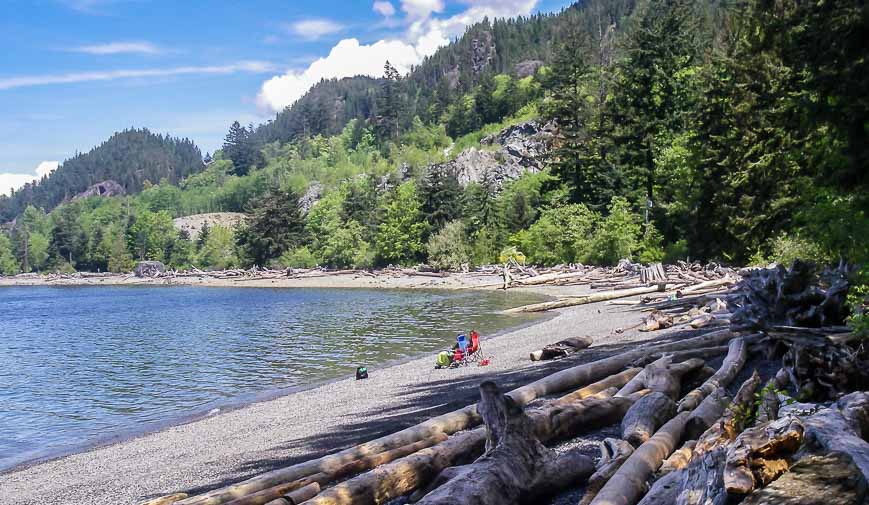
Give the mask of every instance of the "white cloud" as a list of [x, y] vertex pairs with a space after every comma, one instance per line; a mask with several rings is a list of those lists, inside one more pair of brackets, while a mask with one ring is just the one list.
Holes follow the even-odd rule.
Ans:
[[374, 2], [373, 6], [373, 10], [382, 16], [389, 18], [395, 14], [395, 9], [393, 5], [388, 1], [383, 1], [379, 0]]
[[344, 29], [343, 25], [334, 21], [326, 19], [307, 19], [292, 23], [287, 26], [290, 32], [307, 40], [316, 40], [326, 35], [336, 33]]
[[420, 56], [412, 45], [396, 40], [382, 40], [370, 45], [363, 45], [356, 39], [344, 39], [334, 46], [327, 57], [316, 59], [306, 70], [299, 72], [290, 72], [270, 79], [263, 84], [257, 99], [259, 106], [278, 111], [293, 103], [321, 79], [349, 77], [359, 75], [382, 75], [385, 62], [389, 60], [400, 73], [407, 72], [411, 66], [420, 60]]
[[[257, 100], [259, 107], [277, 112], [296, 101], [321, 79], [350, 77], [357, 75], [382, 76], [384, 61], [389, 60], [400, 73], [405, 73], [439, 48], [449, 43], [450, 39], [460, 35], [467, 26], [480, 21], [484, 18], [509, 17], [530, 14], [537, 4], [537, 0], [462, 0], [468, 8], [452, 16], [444, 18], [433, 17], [432, 14], [442, 12], [444, 6], [442, 0], [401, 0], [401, 9], [407, 14], [408, 28], [401, 40], [381, 40], [371, 44], [361, 44], [354, 38], [341, 40], [325, 57], [319, 58], [302, 71], [292, 71], [273, 77], [262, 84]], [[376, 2], [373, 9], [377, 10], [377, 4], [390, 2]]]
[[40, 179], [55, 170], [60, 163], [57, 161], [42, 161], [36, 168], [33, 174], [5, 173], [0, 173], [0, 194], [5, 195], [9, 195], [12, 189], [18, 189], [26, 184]]
[[197, 74], [201, 75], [206, 74], [261, 73], [274, 72], [275, 66], [270, 63], [258, 61], [243, 61], [237, 63], [215, 66], [190, 66], [156, 69], [122, 70], [54, 74], [0, 78], [0, 90], [44, 85], [76, 83], [98, 81], [107, 81], [128, 78], [163, 77], [170, 76]]
[[162, 49], [152, 43], [143, 41], [135, 42], [132, 41], [128, 42], [113, 42], [102, 44], [78, 46], [70, 51], [98, 55], [131, 54], [157, 54], [162, 52]]
[[423, 19], [427, 18], [433, 13], [438, 13], [444, 10], [444, 4], [443, 0], [401, 0], [401, 9], [412, 19]]

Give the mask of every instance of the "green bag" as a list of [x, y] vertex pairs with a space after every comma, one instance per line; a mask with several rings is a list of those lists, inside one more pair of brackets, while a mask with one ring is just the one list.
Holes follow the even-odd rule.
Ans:
[[446, 351], [443, 351], [438, 354], [436, 361], [436, 368], [442, 368], [448, 367], [451, 363], [450, 353]]

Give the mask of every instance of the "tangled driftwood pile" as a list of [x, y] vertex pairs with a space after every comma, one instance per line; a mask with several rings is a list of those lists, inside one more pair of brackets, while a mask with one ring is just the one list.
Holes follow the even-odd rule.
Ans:
[[[733, 326], [701, 330], [701, 335], [660, 344], [645, 344], [604, 359], [568, 368], [504, 394], [491, 381], [480, 384], [481, 401], [387, 436], [321, 458], [280, 469], [198, 496], [173, 495], [149, 503], [188, 505], [385, 504], [400, 497], [425, 504], [479, 504], [539, 503], [542, 497], [585, 484], [581, 505], [705, 505], [783, 503], [865, 504], [869, 474], [869, 396], [854, 369], [867, 370], [860, 341], [825, 317], [813, 328], [784, 325], [797, 321], [776, 319], [749, 329], [736, 314], [788, 314], [794, 298], [789, 289], [776, 289], [782, 296], [752, 297], [754, 281], [761, 278], [764, 291], [772, 283], [791, 286], [790, 275], [808, 279], [799, 291], [816, 293], [800, 299], [801, 313], [836, 313], [839, 285], [834, 289], [820, 277], [803, 275], [800, 265], [776, 273], [752, 273], [736, 285], [731, 271], [714, 280], [689, 268], [683, 272], [696, 286], [728, 280], [696, 291], [728, 289], [722, 293], [691, 293], [639, 301], [638, 308], [671, 317], [675, 324], [692, 311], [719, 317]], [[609, 425], [620, 425], [620, 437], [603, 440], [598, 464], [577, 451], [554, 452], [551, 445]], [[739, 384], [737, 380], [750, 357], [765, 353], [772, 359], [782, 358], [779, 372], [766, 378], [756, 371]], [[805, 359], [816, 365], [816, 347], [832, 352], [824, 367], [806, 366]], [[723, 356], [720, 366], [713, 368], [704, 359]], [[666, 268], [668, 278], [680, 275]], [[848, 380], [834, 379], [840, 373]]]

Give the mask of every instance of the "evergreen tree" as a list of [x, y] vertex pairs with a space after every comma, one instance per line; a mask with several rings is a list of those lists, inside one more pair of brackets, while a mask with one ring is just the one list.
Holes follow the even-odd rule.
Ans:
[[481, 80], [479, 85], [474, 95], [474, 105], [475, 111], [482, 124], [496, 123], [502, 119], [501, 110], [495, 97], [496, 85], [495, 81], [492, 75], [487, 73]]
[[549, 155], [549, 164], [553, 175], [566, 184], [573, 202], [584, 203], [592, 208], [598, 208], [607, 205], [615, 190], [618, 178], [613, 169], [605, 164], [601, 156], [602, 132], [594, 130], [597, 124], [595, 115], [600, 113], [600, 104], [594, 104], [594, 94], [588, 90], [593, 83], [592, 70], [586, 61], [587, 40], [582, 37], [579, 32], [573, 31], [565, 39], [556, 52], [551, 72], [546, 84], [549, 90], [549, 99], [546, 103], [545, 112], [548, 118], [556, 121], [558, 128], [553, 148]]
[[685, 111], [677, 109], [678, 97], [677, 75], [690, 65], [695, 52], [692, 14], [688, 0], [650, 0], [638, 14], [639, 18], [628, 34], [626, 56], [618, 64], [616, 69], [614, 97], [611, 110], [614, 117], [615, 130], [613, 140], [616, 147], [616, 160], [634, 190], [650, 203], [655, 201], [655, 187], [658, 181], [655, 158], [660, 140], [669, 138], [668, 134], [684, 125]]
[[253, 131], [241, 125], [238, 121], [234, 121], [231, 126], [226, 136], [222, 149], [224, 157], [227, 158], [233, 162], [233, 170], [236, 175], [242, 176], [247, 174], [251, 168], [257, 168], [264, 163], [263, 156], [255, 142], [252, 136]]
[[237, 239], [240, 246], [251, 263], [258, 266], [267, 266], [271, 260], [278, 258], [287, 251], [301, 244], [304, 237], [304, 223], [299, 206], [299, 197], [294, 193], [275, 188], [262, 197], [254, 208], [248, 223], [237, 232]]
[[378, 120], [378, 124], [381, 138], [388, 141], [393, 141], [397, 139], [403, 110], [401, 92], [401, 77], [397, 70], [387, 61], [384, 67], [384, 74], [381, 87], [379, 106], [380, 116]]
[[460, 216], [462, 201], [462, 189], [457, 177], [437, 169], [429, 171], [423, 179], [419, 187], [419, 194], [422, 201], [422, 210], [432, 234], [436, 233], [448, 222], [455, 220]]
[[19, 273], [19, 263], [15, 258], [10, 238], [4, 233], [0, 232], [0, 275], [14, 275]]

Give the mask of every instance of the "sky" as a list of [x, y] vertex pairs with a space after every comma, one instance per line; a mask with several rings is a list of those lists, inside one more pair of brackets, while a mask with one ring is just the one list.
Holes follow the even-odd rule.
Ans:
[[116, 131], [135, 127], [192, 139], [206, 153], [219, 147], [230, 124], [236, 120], [244, 124], [264, 122], [292, 103], [322, 78], [380, 74], [387, 59], [403, 73], [484, 17], [507, 17], [560, 10], [570, 4], [570, 0], [261, 0], [171, 0], [0, 0], [0, 131], [0, 194], [50, 172], [63, 160], [98, 145]]

